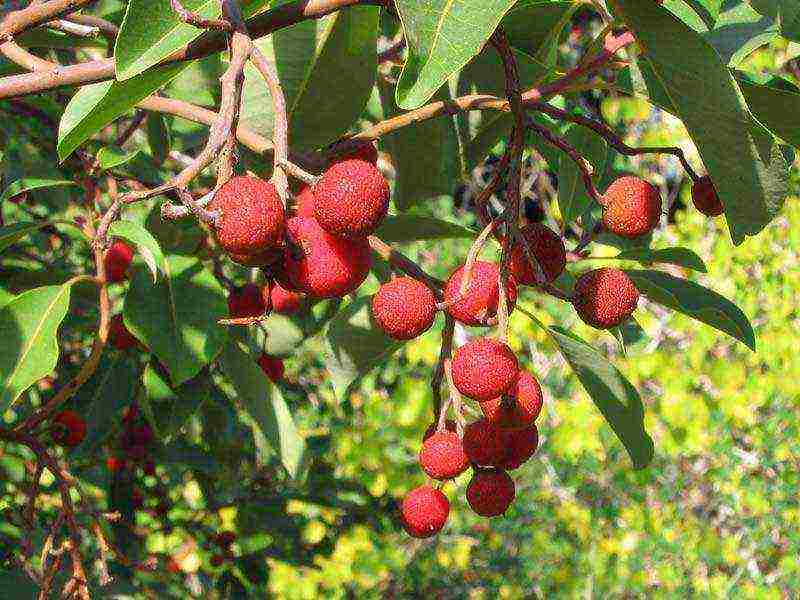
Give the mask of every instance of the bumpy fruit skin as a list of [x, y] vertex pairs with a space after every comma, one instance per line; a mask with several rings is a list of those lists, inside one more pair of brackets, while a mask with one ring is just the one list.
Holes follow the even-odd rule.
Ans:
[[107, 280], [112, 283], [122, 282], [127, 276], [127, 273], [133, 258], [134, 250], [123, 241], [117, 240], [107, 250], [104, 257], [104, 264]]
[[438, 533], [444, 526], [448, 518], [450, 505], [446, 496], [440, 491], [429, 485], [424, 485], [409, 492], [402, 502], [401, 513], [404, 527], [408, 534], [416, 538], [428, 538]]
[[504, 451], [502, 460], [496, 461], [495, 466], [508, 471], [517, 469], [534, 455], [538, 447], [539, 440], [538, 429], [535, 424], [525, 429], [501, 432], [501, 438]]
[[348, 159], [333, 163], [313, 189], [315, 218], [325, 230], [334, 235], [352, 238], [360, 238], [373, 233], [387, 213], [390, 193], [388, 182], [374, 165], [360, 159]]
[[452, 375], [455, 386], [464, 395], [479, 402], [485, 402], [501, 396], [507, 392], [517, 380], [519, 369], [517, 359], [510, 347], [495, 339], [482, 337], [473, 339], [456, 350], [452, 362]]
[[[564, 270], [566, 263], [566, 250], [562, 238], [555, 232], [541, 223], [532, 223], [524, 228], [520, 232], [528, 244], [529, 249], [540, 265], [548, 283], [558, 278]], [[523, 285], [532, 285], [537, 284], [536, 269], [529, 259], [521, 243], [517, 243], [512, 247], [510, 269], [517, 282]]]
[[312, 218], [294, 217], [288, 221], [287, 226], [292, 244], [298, 248], [287, 250], [284, 271], [290, 286], [298, 290], [318, 298], [330, 298], [341, 297], [356, 290], [366, 278], [372, 265], [372, 257], [371, 250], [366, 240], [336, 237], [327, 232]]
[[693, 184], [692, 189], [692, 200], [697, 210], [703, 214], [710, 217], [715, 217], [721, 215], [724, 211], [724, 206], [719, 198], [714, 185], [709, 176], [704, 176]]
[[314, 217], [314, 208], [315, 204], [314, 195], [312, 187], [307, 184], [303, 184], [296, 196], [296, 210], [295, 212], [296, 216], [307, 217]]
[[619, 178], [611, 184], [603, 197], [603, 224], [607, 230], [619, 236], [627, 238], [635, 238], [648, 234], [658, 225], [661, 215], [662, 200], [658, 189], [648, 182], [638, 177], [624, 176]]
[[435, 433], [424, 441], [419, 454], [419, 461], [422, 468], [429, 477], [439, 480], [447, 480], [458, 476], [468, 468], [470, 461], [465, 452], [461, 439], [457, 433], [444, 430]]
[[502, 436], [500, 430], [485, 419], [481, 419], [466, 426], [463, 439], [463, 447], [470, 461], [476, 464], [484, 466], [494, 466], [505, 458], [505, 453]]
[[59, 412], [53, 419], [54, 426], [52, 430], [52, 439], [58, 444], [68, 447], [74, 447], [81, 443], [85, 437], [86, 433], [86, 422], [80, 415], [69, 409]]
[[119, 350], [126, 350], [138, 346], [138, 340], [130, 332], [125, 325], [122, 314], [117, 314], [110, 319], [109, 326], [109, 330], [108, 339], [110, 344], [115, 348]]
[[390, 337], [397, 340], [410, 340], [422, 334], [432, 326], [436, 315], [436, 300], [432, 291], [423, 283], [410, 277], [398, 277], [382, 285], [372, 301], [372, 313], [375, 320], [382, 330]]
[[257, 362], [266, 375], [274, 382], [277, 382], [283, 379], [285, 369], [283, 361], [279, 358], [271, 356], [265, 353], [262, 353]]
[[278, 283], [274, 283], [271, 289], [270, 294], [272, 309], [275, 313], [286, 315], [293, 314], [299, 310], [302, 298], [302, 295], [296, 292], [288, 290]]
[[[449, 315], [464, 325], [473, 326], [486, 326], [490, 324], [489, 320], [496, 316], [499, 299], [499, 288], [498, 284], [499, 264], [482, 261], [474, 261], [469, 286], [465, 295], [461, 296], [461, 284], [465, 266], [460, 267], [450, 277], [446, 285], [444, 296], [445, 301], [448, 305], [446, 309]], [[513, 310], [517, 296], [517, 285], [514, 277], [509, 277], [507, 295], [509, 313]]]
[[243, 318], [258, 317], [268, 313], [271, 308], [270, 292], [267, 286], [263, 288], [255, 284], [250, 283], [231, 291], [228, 297], [228, 304], [229, 314], [231, 318]]
[[526, 371], [521, 370], [515, 383], [507, 393], [505, 397], [496, 398], [479, 404], [487, 420], [502, 430], [515, 430], [524, 429], [531, 426], [539, 415], [543, 404], [543, 396], [541, 388], [536, 378]]
[[608, 329], [618, 325], [630, 318], [637, 306], [639, 298], [638, 290], [632, 281], [623, 271], [612, 268], [601, 268], [583, 274], [578, 280], [575, 286], [573, 304], [580, 318], [587, 324], [599, 329]]
[[515, 496], [515, 486], [513, 480], [505, 471], [498, 469], [476, 471], [466, 490], [466, 494], [469, 505], [479, 516], [491, 517], [503, 515], [512, 502]]
[[221, 215], [215, 228], [216, 236], [222, 248], [228, 253], [239, 257], [260, 255], [267, 250], [280, 245], [283, 238], [285, 222], [284, 207], [274, 185], [256, 177], [238, 176], [232, 178], [221, 187], [209, 205], [209, 210], [220, 211]]

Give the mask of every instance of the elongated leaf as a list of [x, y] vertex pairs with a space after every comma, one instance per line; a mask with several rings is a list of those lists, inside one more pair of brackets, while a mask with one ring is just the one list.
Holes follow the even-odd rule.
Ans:
[[759, 15], [752, 7], [748, 0], [726, 1], [712, 30], [702, 33], [703, 37], [717, 50], [723, 62], [731, 67], [736, 67], [756, 49], [776, 39], [780, 34], [780, 25], [771, 17]]
[[680, 266], [704, 273], [708, 270], [703, 260], [694, 252], [686, 248], [677, 247], [656, 250], [647, 248], [639, 249], [632, 249], [624, 251], [615, 257], [616, 259], [632, 260], [644, 263], [659, 263], [672, 264]]
[[740, 308], [716, 292], [690, 281], [674, 277], [660, 271], [644, 270], [631, 270], [626, 271], [642, 294], [651, 300], [698, 320], [733, 337], [755, 351], [755, 334], [747, 317]]
[[58, 329], [69, 308], [71, 285], [66, 284], [58, 286], [49, 286], [31, 290], [20, 295], [0, 309], [0, 338], [3, 342], [0, 346], [0, 413], [2, 413], [17, 400], [22, 393], [35, 382], [52, 372], [56, 365], [59, 354], [57, 339]]
[[102, 171], [109, 170], [123, 165], [134, 159], [140, 152], [138, 149], [130, 153], [127, 153], [112, 147], [102, 147], [97, 154], [97, 160]]
[[0, 228], [0, 252], [6, 249], [31, 233], [52, 224], [48, 221], [33, 223], [17, 223]]
[[761, 14], [772, 18], [781, 25], [781, 32], [784, 37], [796, 41], [800, 41], [800, 4], [794, 0], [750, 0], [751, 6]]
[[300, 468], [305, 448], [305, 443], [295, 425], [288, 407], [278, 389], [272, 385], [241, 342], [231, 340], [224, 348], [221, 358], [221, 365], [230, 383], [236, 391], [238, 400], [251, 419], [255, 436], [262, 435], [271, 445], [291, 477], [296, 477]]
[[376, 235], [386, 242], [398, 243], [422, 240], [453, 239], [470, 239], [476, 237], [477, 232], [460, 225], [428, 216], [411, 214], [404, 215], [391, 215], [387, 217], [377, 231]]
[[73, 186], [77, 185], [75, 182], [66, 180], [40, 179], [36, 178], [23, 178], [15, 181], [5, 188], [0, 196], [0, 203], [18, 195], [27, 192], [39, 189], [54, 187], [69, 186]]
[[[561, 154], [559, 164], [558, 187], [558, 203], [564, 224], [571, 223], [589, 209], [593, 201], [588, 195], [583, 181], [581, 172], [573, 160], [565, 154]], [[585, 128], [573, 127], [567, 134], [567, 139], [589, 162], [594, 168], [594, 180], [598, 180], [604, 171], [608, 154], [608, 143], [594, 132]]]
[[154, 283], [147, 270], [134, 264], [130, 288], [125, 299], [124, 319], [126, 327], [156, 355], [169, 372], [173, 385], [178, 386], [197, 375], [201, 369], [215, 359], [227, 339], [227, 330], [216, 322], [220, 317], [227, 314], [227, 306], [224, 291], [212, 273], [196, 257], [171, 255], [164, 262], [165, 276]]
[[800, 148], [800, 90], [792, 83], [780, 78], [776, 78], [763, 84], [758, 84], [742, 73], [737, 73], [737, 79], [740, 87], [754, 116], [776, 135], [796, 148]]
[[325, 336], [324, 358], [337, 398], [344, 398], [350, 387], [376, 366], [386, 361], [403, 344], [389, 338], [373, 324], [371, 319], [370, 298], [361, 297], [355, 300], [340, 311], [329, 324]]
[[513, 4], [513, 0], [401, 0], [396, 0], [395, 4], [402, 23], [409, 49], [409, 55], [397, 85], [396, 100], [398, 106], [407, 110], [417, 108], [429, 100], [450, 76], [467, 64], [481, 49], [490, 37], [503, 17]]
[[156, 282], [159, 270], [165, 273], [165, 260], [162, 251], [158, 242], [146, 229], [137, 223], [125, 220], [122, 220], [113, 222], [108, 231], [110, 236], [124, 239], [136, 245], [139, 253], [152, 273], [153, 281]]
[[142, 403], [143, 411], [159, 439], [169, 443], [175, 434], [179, 432], [193, 414], [200, 409], [201, 405], [208, 399], [212, 383], [208, 375], [203, 373], [175, 389], [171, 387], [166, 378], [152, 362], [145, 370], [142, 379], [142, 383], [145, 393]]
[[523, 0], [516, 3], [513, 8], [503, 19], [501, 24], [505, 31], [512, 46], [527, 53], [530, 57], [534, 57], [547, 66], [554, 66], [557, 56], [558, 40], [570, 18], [580, 5], [570, 1], [555, 2], [539, 0]]

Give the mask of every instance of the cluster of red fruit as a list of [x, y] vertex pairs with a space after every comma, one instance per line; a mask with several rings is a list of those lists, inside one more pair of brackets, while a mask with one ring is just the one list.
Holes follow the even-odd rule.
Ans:
[[219, 552], [215, 552], [210, 559], [210, 563], [213, 567], [218, 568], [222, 566], [224, 562], [233, 560], [235, 557], [232, 546], [237, 537], [235, 533], [231, 531], [221, 531], [214, 538], [214, 544], [219, 548]]

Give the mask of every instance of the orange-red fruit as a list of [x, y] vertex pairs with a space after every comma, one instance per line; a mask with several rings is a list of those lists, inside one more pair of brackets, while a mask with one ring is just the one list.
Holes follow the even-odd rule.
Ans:
[[704, 176], [693, 184], [692, 189], [692, 199], [695, 206], [698, 211], [707, 216], [714, 217], [721, 215], [724, 211], [724, 206], [719, 198], [714, 185], [709, 176]]
[[399, 340], [410, 340], [422, 334], [432, 326], [436, 315], [436, 300], [432, 291], [423, 283], [410, 277], [398, 277], [382, 285], [372, 301], [372, 313], [378, 325], [389, 337]]
[[503, 396], [516, 382], [519, 370], [517, 359], [510, 347], [495, 339], [482, 337], [473, 339], [456, 350], [452, 363], [452, 374], [455, 387], [464, 395], [479, 402], [485, 402]]
[[106, 464], [107, 468], [110, 472], [114, 473], [124, 468], [124, 461], [116, 457], [111, 456], [106, 459]]
[[637, 306], [639, 298], [638, 290], [627, 274], [620, 270], [612, 268], [601, 268], [583, 274], [578, 280], [575, 286], [573, 304], [580, 318], [587, 324], [600, 329], [606, 329], [614, 327], [629, 319]]
[[281, 248], [275, 247], [259, 252], [251, 254], [244, 253], [240, 254], [234, 253], [227, 254], [231, 260], [243, 266], [250, 267], [265, 267], [273, 265], [283, 257]]
[[223, 565], [224, 559], [220, 554], [214, 554], [211, 558], [210, 562], [213, 567], [218, 568]]
[[244, 286], [236, 288], [229, 293], [228, 300], [228, 304], [229, 314], [231, 318], [242, 318], [259, 317], [270, 311], [271, 306], [270, 295], [268, 287], [263, 288], [255, 284], [249, 283]]
[[52, 438], [58, 444], [69, 447], [74, 447], [81, 443], [85, 437], [86, 433], [86, 423], [84, 419], [74, 411], [68, 409], [60, 412], [53, 419], [54, 426], [52, 430]]
[[337, 237], [326, 232], [314, 218], [294, 217], [288, 221], [287, 226], [292, 244], [297, 247], [287, 249], [285, 264], [285, 274], [289, 281], [290, 287], [319, 298], [341, 297], [356, 290], [367, 277], [372, 263], [371, 250], [366, 240]]
[[258, 255], [282, 243], [285, 223], [284, 207], [273, 184], [256, 177], [238, 176], [232, 178], [219, 189], [208, 208], [213, 211], [220, 211], [221, 215], [215, 227], [215, 232], [219, 243], [226, 252], [239, 257]]
[[257, 362], [266, 375], [274, 382], [277, 382], [283, 379], [285, 369], [283, 361], [279, 358], [271, 356], [265, 353], [262, 353]]
[[296, 216], [307, 217], [314, 217], [314, 195], [312, 187], [304, 183], [300, 190], [296, 196], [296, 210], [295, 212]]
[[296, 292], [288, 290], [278, 283], [274, 283], [271, 289], [270, 294], [272, 309], [276, 313], [285, 315], [292, 314], [298, 311], [301, 303], [302, 295]]
[[539, 440], [538, 429], [535, 424], [525, 429], [501, 432], [501, 439], [504, 450], [502, 459], [495, 462], [495, 466], [508, 471], [517, 469], [534, 455], [538, 447]]
[[464, 432], [463, 443], [464, 450], [471, 462], [484, 466], [494, 466], [504, 459], [505, 453], [503, 441], [500, 430], [484, 418], [467, 425]]
[[[461, 285], [465, 266], [460, 267], [450, 277], [446, 285], [444, 297], [448, 306], [446, 310], [454, 319], [465, 325], [472, 326], [486, 326], [491, 318], [495, 317], [497, 312], [499, 299], [499, 264], [482, 261], [474, 261], [469, 285], [465, 295], [461, 295]], [[517, 296], [517, 286], [514, 277], [509, 277], [506, 293], [509, 313], [513, 309]]]
[[[532, 223], [521, 230], [521, 234], [527, 242], [530, 251], [539, 263], [547, 282], [551, 282], [558, 278], [564, 270], [566, 263], [566, 251], [564, 243], [561, 237], [548, 227], [540, 223]], [[533, 285], [537, 283], [537, 270], [528, 257], [522, 244], [516, 242], [511, 251], [511, 272], [519, 284], [526, 285]]]
[[104, 265], [107, 281], [114, 283], [122, 281], [127, 277], [127, 273], [133, 258], [134, 250], [123, 241], [117, 240], [107, 250], [104, 257]]
[[373, 143], [363, 143], [357, 147], [354, 151], [342, 156], [334, 161], [335, 162], [351, 159], [359, 159], [367, 162], [376, 165], [378, 160], [378, 153], [377, 149]]
[[492, 517], [504, 514], [512, 502], [515, 496], [515, 486], [513, 480], [505, 471], [499, 469], [477, 470], [467, 488], [466, 494], [469, 505], [479, 516]]
[[119, 350], [125, 350], [138, 346], [138, 340], [130, 332], [125, 325], [122, 314], [117, 314], [110, 319], [108, 338], [110, 344], [115, 348]]
[[314, 214], [321, 227], [333, 235], [355, 238], [367, 236], [373, 232], [387, 214], [389, 202], [389, 185], [381, 173], [374, 165], [359, 159], [346, 159], [332, 164], [314, 187]]
[[435, 433], [424, 441], [419, 454], [419, 461], [422, 468], [429, 477], [439, 480], [451, 479], [461, 474], [468, 468], [470, 461], [466, 454], [460, 437], [454, 432], [444, 430]]
[[403, 501], [401, 509], [401, 514], [404, 527], [408, 534], [416, 538], [427, 538], [433, 536], [441, 530], [447, 521], [450, 506], [447, 497], [440, 491], [429, 485], [424, 485], [409, 492]]
[[624, 176], [619, 178], [610, 185], [602, 199], [604, 207], [603, 216], [603, 224], [608, 231], [625, 238], [635, 238], [648, 234], [658, 225], [661, 215], [662, 200], [658, 189], [648, 182], [640, 178], [631, 176]]
[[482, 410], [487, 420], [503, 430], [517, 430], [531, 427], [540, 413], [543, 403], [543, 396], [541, 388], [536, 378], [526, 371], [520, 370], [515, 383], [504, 397], [496, 398], [480, 404]]

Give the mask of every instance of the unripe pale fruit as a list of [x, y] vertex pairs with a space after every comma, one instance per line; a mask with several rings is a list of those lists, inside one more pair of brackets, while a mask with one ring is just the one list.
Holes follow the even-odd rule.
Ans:
[[287, 315], [295, 313], [299, 310], [302, 298], [302, 295], [296, 292], [288, 290], [278, 283], [273, 283], [270, 293], [272, 308], [275, 313]]
[[279, 358], [262, 353], [257, 362], [266, 375], [269, 377], [272, 382], [277, 382], [283, 379], [285, 369], [283, 361]]
[[658, 225], [661, 215], [662, 202], [660, 192], [650, 183], [638, 177], [624, 176], [619, 178], [611, 184], [602, 199], [604, 207], [603, 214], [603, 224], [608, 231], [625, 238], [636, 238], [650, 233]]
[[515, 486], [513, 480], [505, 471], [498, 469], [476, 470], [467, 488], [466, 494], [469, 505], [479, 516], [492, 517], [504, 514], [512, 502], [515, 496]]
[[296, 196], [296, 206], [295, 215], [303, 217], [314, 217], [314, 207], [315, 203], [314, 198], [313, 188], [307, 184], [303, 184]]
[[575, 286], [573, 304], [580, 318], [587, 324], [600, 329], [608, 329], [619, 325], [630, 318], [637, 306], [639, 298], [638, 290], [627, 274], [618, 269], [610, 268], [601, 268], [583, 274], [578, 280]]
[[724, 211], [724, 206], [719, 198], [714, 185], [709, 176], [704, 176], [693, 184], [692, 189], [692, 199], [695, 206], [698, 211], [707, 216], [714, 217], [721, 215]]
[[543, 396], [541, 388], [536, 378], [526, 371], [521, 370], [515, 383], [504, 397], [497, 398], [479, 404], [487, 420], [502, 430], [513, 430], [524, 429], [531, 426], [539, 415], [543, 404]]
[[219, 189], [208, 207], [211, 211], [219, 211], [221, 215], [215, 227], [215, 234], [220, 245], [227, 253], [239, 257], [240, 262], [247, 256], [257, 256], [282, 244], [285, 224], [284, 206], [273, 184], [256, 177], [238, 176], [232, 178]]
[[85, 437], [87, 428], [85, 420], [78, 413], [68, 409], [60, 412], [53, 419], [52, 439], [57, 444], [68, 447], [74, 447], [81, 443]]
[[446, 496], [440, 491], [429, 485], [424, 485], [409, 492], [402, 502], [401, 513], [404, 527], [408, 534], [416, 538], [428, 538], [438, 533], [444, 526], [448, 518], [450, 505]]
[[295, 217], [288, 221], [287, 225], [291, 242], [296, 248], [287, 249], [284, 271], [291, 287], [318, 298], [328, 298], [341, 297], [356, 290], [366, 278], [372, 265], [372, 257], [371, 250], [366, 240], [341, 238], [327, 233], [313, 218]]
[[424, 441], [419, 454], [419, 461], [422, 468], [429, 477], [439, 480], [451, 479], [458, 476], [468, 468], [470, 461], [466, 454], [460, 437], [454, 432], [443, 430], [435, 433]]
[[108, 342], [115, 348], [119, 350], [126, 350], [138, 346], [138, 340], [130, 332], [125, 325], [122, 314], [117, 314], [111, 318], [109, 325]]
[[495, 339], [482, 337], [473, 339], [456, 350], [452, 362], [452, 375], [455, 386], [464, 395], [479, 402], [485, 402], [504, 395], [516, 382], [519, 370], [517, 359], [510, 347]]
[[249, 283], [244, 286], [235, 289], [231, 291], [228, 297], [228, 306], [230, 318], [234, 319], [259, 317], [269, 312], [271, 308], [270, 292], [268, 287], [261, 287], [253, 283]]
[[[446, 310], [454, 319], [465, 325], [472, 326], [485, 326], [490, 324], [490, 320], [496, 316], [499, 302], [499, 264], [482, 261], [474, 261], [472, 269], [469, 286], [465, 295], [461, 295], [461, 285], [464, 274], [465, 266], [460, 267], [450, 277], [446, 285], [444, 296], [445, 301], [448, 305]], [[513, 310], [517, 296], [517, 285], [513, 276], [509, 276], [506, 294], [509, 313]]]
[[372, 301], [372, 313], [376, 322], [385, 333], [390, 337], [397, 340], [410, 340], [422, 334], [432, 326], [436, 315], [436, 300], [432, 291], [423, 283], [410, 277], [398, 277], [382, 285]]
[[[532, 223], [519, 231], [527, 242], [529, 250], [539, 263], [547, 282], [551, 282], [558, 278], [564, 270], [566, 263], [566, 250], [562, 238], [548, 227], [540, 223]], [[516, 242], [511, 251], [510, 264], [511, 272], [519, 284], [526, 285], [535, 285], [537, 281], [537, 272], [536, 268], [529, 259], [522, 244]]]
[[507, 471], [514, 470], [518, 468], [533, 456], [538, 448], [539, 439], [538, 428], [534, 425], [525, 429], [501, 432], [501, 437], [504, 453], [502, 460], [496, 461], [496, 466]]
[[359, 159], [347, 159], [332, 164], [313, 188], [315, 216], [321, 227], [331, 234], [351, 238], [364, 237], [373, 233], [387, 213], [390, 193], [388, 182], [374, 165]]
[[504, 460], [505, 452], [500, 430], [484, 418], [467, 425], [464, 432], [463, 443], [464, 450], [471, 462], [484, 466], [493, 466]]
[[109, 247], [104, 256], [104, 266], [107, 280], [112, 283], [121, 282], [127, 277], [127, 273], [133, 258], [134, 250], [123, 241], [117, 240]]

